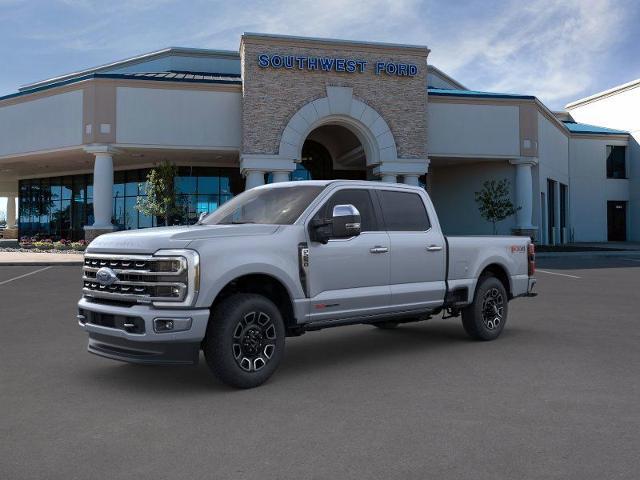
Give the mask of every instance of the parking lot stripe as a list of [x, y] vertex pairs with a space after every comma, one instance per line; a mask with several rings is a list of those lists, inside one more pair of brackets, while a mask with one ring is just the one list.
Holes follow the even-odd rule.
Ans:
[[573, 275], [560, 273], [548, 271], [544, 270], [536, 269], [536, 272], [547, 273], [545, 274], [555, 275], [573, 278], [577, 279], [581, 278], [581, 277]]
[[0, 286], [19, 279], [35, 274], [49, 269], [53, 267], [49, 266], [42, 268], [16, 277], [14, 277], [4, 281], [0, 282]]

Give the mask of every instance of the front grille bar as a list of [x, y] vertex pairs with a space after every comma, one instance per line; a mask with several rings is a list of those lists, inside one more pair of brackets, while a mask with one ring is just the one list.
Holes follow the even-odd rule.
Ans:
[[[85, 254], [83, 270], [83, 293], [89, 297], [127, 301], [137, 303], [166, 302], [183, 302], [188, 292], [187, 278], [188, 266], [186, 258], [173, 256], [160, 256], [93, 254]], [[120, 278], [110, 285], [103, 285], [96, 281], [96, 274], [102, 267], [108, 267]], [[170, 294], [164, 296], [164, 292], [157, 292], [160, 288], [168, 289]]]

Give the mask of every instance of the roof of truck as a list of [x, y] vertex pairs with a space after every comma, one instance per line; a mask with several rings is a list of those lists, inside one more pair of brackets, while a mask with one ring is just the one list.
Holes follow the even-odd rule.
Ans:
[[377, 187], [397, 187], [409, 189], [416, 189], [423, 190], [422, 188], [402, 183], [386, 183], [378, 181], [354, 180], [336, 179], [331, 180], [305, 180], [282, 182], [267, 184], [255, 188], [279, 188], [291, 186], [300, 186], [300, 184], [325, 187], [331, 184]]

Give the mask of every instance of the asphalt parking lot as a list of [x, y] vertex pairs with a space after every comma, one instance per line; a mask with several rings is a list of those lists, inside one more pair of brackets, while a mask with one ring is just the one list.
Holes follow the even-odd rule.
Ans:
[[484, 479], [581, 479], [638, 478], [640, 463], [640, 259], [572, 259], [539, 261], [538, 298], [514, 300], [505, 332], [496, 342], [482, 343], [467, 340], [458, 319], [436, 319], [387, 332], [366, 326], [337, 328], [288, 339], [285, 360], [270, 382], [255, 390], [233, 391], [210, 377], [204, 361], [197, 367], [145, 367], [114, 362], [87, 354], [85, 334], [76, 326], [75, 314], [80, 285], [80, 267], [0, 267], [0, 479], [169, 478], [254, 479], [423, 479], [427, 478]]

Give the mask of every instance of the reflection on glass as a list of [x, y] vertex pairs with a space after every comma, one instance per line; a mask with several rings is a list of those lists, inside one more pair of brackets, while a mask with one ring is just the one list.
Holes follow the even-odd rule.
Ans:
[[125, 202], [125, 229], [138, 229], [138, 212], [135, 208], [136, 202], [136, 196], [132, 197], [126, 197]]
[[218, 194], [219, 192], [220, 183], [218, 177], [198, 177], [198, 194]]
[[62, 189], [61, 198], [64, 200], [70, 200], [72, 197], [72, 177], [63, 177], [62, 180]]
[[[84, 238], [83, 226], [94, 224], [93, 207], [93, 176], [89, 174], [61, 177], [19, 180], [19, 227], [21, 236], [32, 236], [38, 234], [56, 240], [61, 237], [76, 240]], [[232, 185], [241, 184], [237, 170], [212, 167], [181, 167], [180, 176], [176, 177], [176, 188], [181, 194], [177, 201], [181, 207], [181, 213], [173, 219], [172, 224], [194, 224], [201, 212], [213, 212], [221, 205], [232, 198]], [[118, 171], [114, 173], [113, 202], [114, 229], [131, 229], [157, 226], [158, 219], [141, 214], [135, 207], [138, 197], [146, 196], [146, 177], [148, 169], [140, 170]]]
[[119, 198], [115, 197], [114, 200], [113, 216], [114, 218], [114, 225], [116, 229], [120, 230], [124, 229], [125, 225], [125, 213], [124, 198]]

